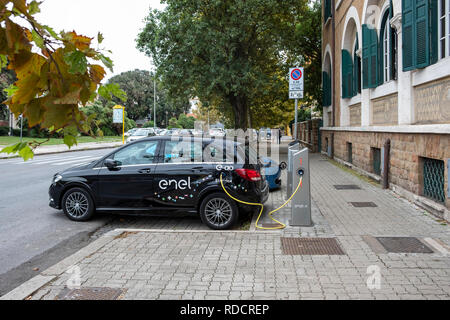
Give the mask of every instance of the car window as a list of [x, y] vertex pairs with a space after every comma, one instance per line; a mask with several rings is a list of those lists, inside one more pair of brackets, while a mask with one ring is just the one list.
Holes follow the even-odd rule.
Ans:
[[164, 163], [181, 163], [202, 162], [202, 146], [201, 142], [190, 141], [183, 140], [181, 141], [166, 141], [164, 151]]
[[131, 145], [119, 151], [113, 155], [112, 159], [119, 161], [123, 165], [131, 165], [146, 164], [153, 163], [155, 158], [156, 153], [158, 144], [158, 141], [146, 141]]

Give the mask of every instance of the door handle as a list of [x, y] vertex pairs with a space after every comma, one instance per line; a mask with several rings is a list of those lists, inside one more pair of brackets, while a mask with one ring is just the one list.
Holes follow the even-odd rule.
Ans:
[[137, 171], [140, 173], [143, 174], [149, 174], [151, 171], [151, 169], [141, 169]]
[[199, 171], [204, 169], [204, 167], [196, 167], [192, 168], [192, 171]]

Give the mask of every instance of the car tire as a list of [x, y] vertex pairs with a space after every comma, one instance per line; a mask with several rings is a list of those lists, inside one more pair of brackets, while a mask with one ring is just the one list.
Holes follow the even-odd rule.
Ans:
[[90, 220], [93, 216], [95, 211], [94, 204], [93, 200], [89, 193], [85, 190], [81, 188], [72, 188], [67, 191], [64, 195], [62, 201], [62, 207], [63, 211], [68, 218], [73, 221], [78, 221], [78, 222]]
[[239, 211], [237, 206], [235, 202], [229, 197], [223, 193], [213, 193], [204, 198], [202, 202], [200, 208], [200, 215], [202, 222], [210, 228], [214, 230], [225, 230], [231, 228], [235, 224], [238, 219], [239, 215]]

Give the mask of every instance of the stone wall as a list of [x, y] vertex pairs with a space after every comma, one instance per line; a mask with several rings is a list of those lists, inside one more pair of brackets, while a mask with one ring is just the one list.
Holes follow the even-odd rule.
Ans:
[[[334, 157], [347, 162], [347, 142], [352, 143], [352, 149], [353, 153], [352, 160], [353, 165], [367, 172], [373, 173], [372, 156], [371, 148], [382, 148], [387, 139], [391, 139], [390, 164], [389, 182], [418, 195], [423, 195], [423, 185], [421, 172], [422, 168], [421, 157], [431, 158], [444, 161], [445, 169], [445, 183], [446, 199], [445, 206], [450, 209], [450, 200], [448, 192], [448, 171], [447, 162], [450, 158], [450, 135], [446, 134], [385, 133], [376, 132], [362, 132], [334, 131]], [[331, 131], [322, 131], [322, 151], [327, 153], [326, 144], [326, 138], [331, 144]]]

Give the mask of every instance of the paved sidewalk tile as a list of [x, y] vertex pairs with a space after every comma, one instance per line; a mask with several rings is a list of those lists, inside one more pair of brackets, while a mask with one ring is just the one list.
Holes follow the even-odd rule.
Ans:
[[[145, 218], [130, 226], [139, 229], [148, 226], [162, 231], [129, 233], [126, 237], [118, 237], [78, 263], [82, 287], [127, 288], [124, 299], [281, 299], [450, 299], [450, 255], [436, 250], [432, 254], [375, 252], [367, 237], [397, 236], [435, 239], [445, 244], [450, 244], [449, 226], [440, 224], [430, 215], [408, 202], [387, 191], [370, 184], [322, 159], [320, 155], [311, 155], [311, 182], [313, 227], [288, 227], [283, 231], [229, 232], [210, 232], [192, 219]], [[336, 238], [345, 255], [317, 255], [311, 256], [283, 255], [280, 237], [319, 237]], [[73, 284], [73, 274], [64, 273], [34, 294], [32, 299], [53, 299], [67, 284]], [[280, 206], [285, 202], [284, 189], [271, 194], [266, 211]], [[378, 206], [373, 208], [355, 208], [348, 203], [355, 202], [373, 202]], [[332, 185], [357, 184], [361, 190], [336, 190]], [[277, 213], [276, 218], [287, 222], [290, 217], [290, 206]], [[269, 223], [268, 216], [262, 216], [262, 223]], [[172, 230], [185, 230], [178, 233]]]

